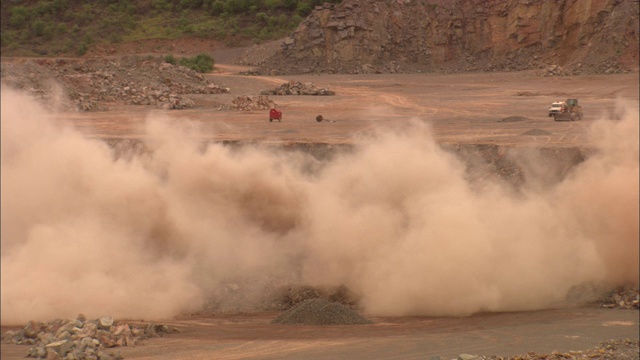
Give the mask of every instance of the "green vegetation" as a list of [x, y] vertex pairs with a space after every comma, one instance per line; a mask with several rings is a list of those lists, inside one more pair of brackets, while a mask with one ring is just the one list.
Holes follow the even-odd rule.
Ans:
[[341, 0], [103, 0], [85, 1], [63, 0], [0, 1], [1, 49], [17, 55], [54, 54], [84, 54], [94, 44], [114, 43], [125, 41], [160, 38], [174, 39], [186, 36], [216, 39], [231, 44], [243, 45], [282, 37], [294, 30], [303, 19], [310, 14], [314, 7], [325, 2], [337, 2]]
[[176, 66], [177, 62], [176, 58], [172, 55], [168, 55], [164, 57], [164, 62], [169, 63]]
[[215, 65], [214, 60], [210, 55], [206, 54], [199, 54], [196, 56], [189, 58], [182, 58], [178, 61], [174, 55], [172, 54], [164, 56], [163, 60], [165, 63], [169, 63], [175, 65], [179, 63], [179, 65], [186, 67], [201, 73], [204, 73], [212, 71]]
[[200, 54], [191, 58], [184, 58], [180, 59], [179, 64], [182, 66], [189, 68], [198, 72], [203, 73], [209, 72], [213, 70], [214, 64], [214, 59], [210, 55], [206, 54]]

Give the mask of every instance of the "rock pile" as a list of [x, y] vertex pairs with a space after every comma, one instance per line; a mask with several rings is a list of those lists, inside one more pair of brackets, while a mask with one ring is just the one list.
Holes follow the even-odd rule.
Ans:
[[568, 76], [586, 74], [614, 74], [627, 73], [632, 72], [628, 69], [625, 69], [618, 63], [614, 61], [603, 62], [603, 63], [591, 66], [589, 68], [585, 68], [582, 63], [573, 64], [563, 68], [563, 67], [556, 64], [552, 64], [547, 66], [541, 66], [540, 70], [536, 71], [536, 75], [545, 77], [558, 76]]
[[152, 105], [167, 109], [181, 109], [196, 106], [192, 100], [183, 96], [187, 94], [217, 94], [230, 92], [229, 88], [224, 88], [205, 79], [203, 75], [184, 67], [162, 62], [160, 58], [146, 57], [124, 57], [119, 60], [105, 58], [84, 60], [50, 59], [30, 60], [22, 62], [2, 62], [2, 81], [12, 87], [25, 90], [41, 98], [52, 93], [50, 83], [58, 84], [64, 95], [82, 111], [98, 110], [97, 102], [120, 103], [131, 105]]
[[606, 308], [633, 309], [640, 309], [640, 291], [636, 288], [632, 289], [620, 289], [611, 292], [604, 302], [602, 306]]
[[302, 83], [298, 81], [293, 81], [293, 80], [271, 90], [265, 90], [261, 92], [261, 95], [328, 95], [335, 95], [335, 92], [326, 88], [319, 88], [314, 84], [312, 82]]
[[[219, 287], [209, 298], [206, 304], [191, 315], [206, 315], [224, 313], [231, 313], [264, 311], [268, 312], [279, 311], [285, 311], [306, 300], [320, 298], [328, 301], [342, 304], [352, 309], [357, 309], [361, 297], [344, 285], [334, 286], [311, 286], [282, 282], [275, 278], [261, 277], [263, 278], [239, 279], [224, 283], [224, 286]], [[255, 294], [262, 294], [256, 298]]]
[[43, 359], [73, 359], [77, 360], [90, 359], [119, 359], [123, 358], [117, 353], [107, 353], [104, 349], [122, 346], [133, 346], [142, 340], [177, 332], [178, 330], [169, 326], [151, 323], [139, 324], [116, 323], [112, 317], [107, 316], [92, 320], [88, 320], [84, 315], [79, 315], [76, 319], [60, 320], [54, 320], [47, 323], [30, 321], [23, 328], [16, 331], [8, 331], [3, 334], [3, 341], [19, 345], [32, 345], [27, 352], [27, 357]]
[[226, 105], [219, 108], [218, 110], [232, 109], [242, 111], [263, 110], [267, 110], [273, 108], [278, 108], [277, 104], [273, 101], [267, 96], [262, 95], [258, 96], [245, 96], [239, 96], [233, 99], [230, 105]]
[[461, 354], [454, 360], [544, 360], [542, 359], [550, 360], [554, 359], [573, 360], [608, 359], [630, 359], [637, 360], [639, 357], [639, 340], [624, 339], [622, 340], [612, 340], [601, 342], [598, 347], [582, 351], [577, 351], [561, 352], [555, 351], [550, 354], [542, 354], [531, 352], [523, 355], [509, 356], [504, 357], [500, 356], [481, 356], [469, 354]]
[[271, 324], [294, 325], [351, 325], [369, 324], [373, 323], [350, 308], [342, 304], [328, 301], [323, 299], [315, 298], [317, 299], [309, 299], [302, 302], [281, 314], [270, 322]]
[[360, 297], [344, 285], [333, 287], [321, 287], [303, 286], [299, 285], [297, 286], [290, 286], [282, 289], [278, 292], [277, 299], [277, 304], [274, 304], [273, 308], [281, 310], [284, 309], [289, 309], [298, 304], [311, 299], [321, 299], [335, 303], [339, 303], [352, 309], [357, 307]]

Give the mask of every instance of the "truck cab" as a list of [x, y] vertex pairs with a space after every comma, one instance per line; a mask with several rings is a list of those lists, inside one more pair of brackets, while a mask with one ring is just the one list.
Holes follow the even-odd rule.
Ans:
[[549, 108], [548, 111], [548, 117], [552, 117], [559, 113], [563, 111], [563, 108], [566, 109], [567, 105], [565, 102], [560, 101], [558, 102], [553, 102]]

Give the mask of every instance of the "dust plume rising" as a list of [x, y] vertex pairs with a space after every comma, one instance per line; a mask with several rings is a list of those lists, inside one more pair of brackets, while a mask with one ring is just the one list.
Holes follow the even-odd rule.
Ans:
[[[160, 319], [199, 309], [233, 284], [300, 283], [317, 286], [343, 284], [361, 295], [365, 313], [376, 315], [465, 315], [477, 312], [537, 309], [561, 305], [572, 288], [585, 284], [619, 286], [638, 283], [638, 108], [621, 102], [619, 119], [593, 122], [594, 153], [560, 181], [515, 191], [495, 181], [475, 187], [465, 174], [465, 162], [436, 144], [425, 122], [414, 122], [405, 129], [384, 130], [359, 141], [355, 150], [323, 163], [302, 153], [246, 147], [238, 149], [196, 141], [198, 127], [188, 123], [178, 126], [157, 115], [148, 117], [144, 152], [119, 156], [105, 142], [85, 137], [68, 124], [55, 120], [27, 96], [2, 88], [1, 309], [2, 325], [76, 316], [79, 312], [91, 317], [109, 315], [119, 318]], [[265, 294], [258, 288], [233, 301], [256, 305]]]

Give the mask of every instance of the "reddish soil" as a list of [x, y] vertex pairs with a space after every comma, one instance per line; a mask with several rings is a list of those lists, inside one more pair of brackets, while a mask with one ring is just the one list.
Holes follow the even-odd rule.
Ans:
[[[429, 74], [369, 75], [245, 76], [237, 73], [249, 69], [234, 64], [240, 50], [220, 51], [216, 56], [219, 63], [209, 78], [220, 85], [231, 88], [228, 94], [192, 96], [198, 106], [194, 109], [162, 111], [152, 107], [111, 105], [108, 111], [60, 114], [88, 135], [103, 138], [138, 138], [143, 136], [143, 125], [148, 115], [161, 112], [175, 121], [194, 120], [203, 123], [202, 137], [206, 139], [252, 141], [273, 143], [316, 142], [335, 144], [351, 143], [359, 136], [378, 126], [400, 127], [412, 119], [431, 123], [436, 141], [443, 143], [492, 144], [510, 146], [589, 147], [586, 130], [595, 119], [611, 117], [617, 99], [639, 100], [638, 73], [568, 77], [538, 77], [531, 73], [482, 73], [451, 75]], [[117, 349], [128, 359], [234, 359], [249, 358], [272, 359], [294, 358], [299, 359], [341, 358], [360, 359], [427, 359], [433, 356], [452, 358], [462, 353], [509, 355], [533, 351], [542, 352], [578, 350], [597, 346], [600, 341], [616, 338], [638, 338], [638, 311], [582, 308], [520, 313], [489, 314], [460, 318], [374, 318], [374, 325], [317, 327], [275, 326], [268, 323], [277, 314], [187, 317], [165, 321], [179, 328], [181, 333], [147, 341], [141, 346]], [[268, 122], [268, 111], [218, 111], [218, 107], [241, 95], [254, 95], [290, 80], [309, 82], [335, 90], [336, 96], [271, 96], [285, 115], [282, 122]], [[128, 44], [112, 52], [193, 53], [219, 44], [204, 41], [186, 43], [182, 39], [168, 48], [166, 43]], [[546, 114], [549, 103], [570, 97], [580, 99], [586, 118], [573, 122], [556, 122]], [[2, 359], [16, 359], [25, 357], [26, 346], [2, 345]], [[328, 121], [316, 122], [316, 115], [321, 115]], [[500, 121], [510, 116], [517, 121]], [[97, 49], [88, 56], [100, 54]]]
[[[350, 359], [429, 359], [440, 355], [444, 359], [453, 359], [462, 354], [509, 356], [531, 352], [548, 353], [555, 351], [569, 355], [570, 351], [584, 350], [597, 347], [601, 341], [612, 339], [638, 339], [638, 310], [618, 310], [590, 308], [529, 312], [486, 314], [457, 318], [404, 317], [400, 318], [372, 318], [374, 325], [304, 326], [272, 325], [268, 323], [278, 314], [234, 315], [186, 317], [163, 322], [179, 329], [180, 333], [147, 340], [137, 346], [107, 349], [107, 352], [119, 351], [127, 359]], [[27, 346], [2, 344], [2, 359], [21, 359], [26, 355]]]
[[[586, 130], [595, 119], [611, 117], [618, 98], [638, 102], [638, 73], [611, 75], [597, 75], [566, 77], [539, 77], [527, 72], [509, 73], [476, 73], [452, 75], [430, 74], [335, 75], [261, 76], [245, 76], [237, 73], [249, 68], [236, 65], [217, 64], [215, 72], [206, 76], [218, 84], [231, 89], [230, 93], [213, 95], [191, 95], [197, 105], [194, 109], [162, 112], [175, 120], [191, 119], [203, 123], [202, 137], [213, 140], [237, 140], [276, 143], [303, 142], [350, 143], [358, 136], [378, 126], [398, 127], [413, 119], [430, 123], [437, 141], [444, 143], [470, 143], [512, 146], [589, 147]], [[141, 137], [146, 116], [159, 111], [153, 107], [115, 105], [105, 112], [62, 114], [66, 119], [72, 119], [81, 130], [95, 137], [122, 138]], [[268, 110], [253, 111], [217, 110], [239, 95], [258, 96], [261, 90], [271, 89], [289, 80], [314, 83], [319, 87], [327, 87], [336, 92], [336, 96], [270, 96], [283, 112], [283, 122], [268, 122]], [[584, 108], [584, 120], [572, 122], [555, 122], [547, 113], [548, 106], [554, 101], [577, 97]], [[321, 114], [326, 121], [318, 122], [314, 119]]]

